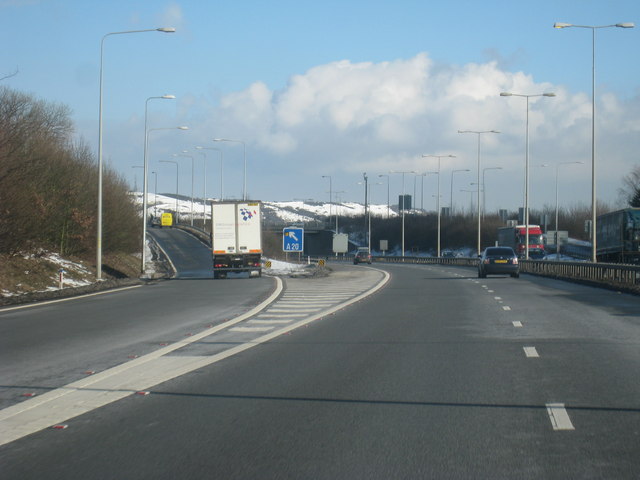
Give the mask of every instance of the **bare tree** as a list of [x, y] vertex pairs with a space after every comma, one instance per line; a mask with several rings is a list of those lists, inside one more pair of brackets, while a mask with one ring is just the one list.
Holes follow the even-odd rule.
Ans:
[[16, 66], [16, 70], [13, 73], [5, 75], [1, 77], [0, 76], [0, 81], [2, 81], [9, 78], [16, 76], [19, 72], [18, 68]]
[[619, 194], [622, 201], [627, 205], [631, 207], [640, 207], [640, 165], [636, 165], [631, 171], [631, 172], [624, 176], [622, 180], [623, 185], [619, 190]]

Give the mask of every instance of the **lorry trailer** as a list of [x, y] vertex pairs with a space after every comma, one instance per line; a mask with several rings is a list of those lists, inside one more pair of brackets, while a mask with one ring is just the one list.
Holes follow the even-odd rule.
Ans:
[[261, 201], [225, 201], [223, 202], [212, 202], [211, 208], [212, 218], [212, 227], [211, 238], [214, 279], [226, 278], [228, 273], [235, 272], [247, 272], [261, 276], [262, 268], [262, 236], [261, 213]]
[[596, 224], [596, 256], [597, 260], [602, 262], [623, 263], [640, 263], [640, 208], [627, 208], [598, 216]]

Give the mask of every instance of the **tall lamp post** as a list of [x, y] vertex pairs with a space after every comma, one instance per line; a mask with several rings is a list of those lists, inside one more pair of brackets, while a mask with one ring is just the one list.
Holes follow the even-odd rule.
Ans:
[[194, 157], [191, 155], [189, 155], [187, 150], [183, 150], [181, 154], [173, 154], [174, 157], [185, 157], [191, 159], [191, 174], [192, 172], [191, 179], [191, 214], [190, 225], [194, 227]]
[[[472, 131], [466, 130], [464, 131], [458, 130], [458, 133], [472, 133], [477, 135], [477, 180], [478, 186], [480, 183], [480, 141], [482, 134], [490, 133], [494, 133], [499, 134], [500, 132], [495, 130], [483, 131]], [[480, 194], [480, 187], [477, 190], [477, 217], [478, 215], [477, 224], [477, 251], [478, 257], [481, 253], [481, 217]]]
[[567, 23], [556, 22], [553, 27], [559, 29], [572, 27], [579, 28], [587, 28], [592, 30], [592, 113], [591, 144], [592, 183], [592, 223], [591, 227], [592, 245], [592, 262], [597, 262], [597, 258], [596, 253], [597, 249], [596, 232], [596, 209], [597, 205], [596, 186], [596, 165], [595, 146], [596, 142], [595, 127], [595, 37], [596, 29], [617, 27], [620, 28], [634, 28], [634, 23], [629, 22], [610, 25], [597, 26], [575, 25]]
[[[144, 274], [145, 264], [146, 229], [146, 217], [148, 206], [148, 147], [148, 137], [149, 131], [147, 127], [148, 123], [148, 104], [150, 100], [157, 99], [175, 99], [175, 95], [165, 95], [148, 97], [145, 102], [144, 141], [143, 166], [143, 231], [142, 258], [141, 273]], [[155, 131], [159, 129], [151, 129]]]
[[438, 166], [437, 173], [438, 177], [437, 184], [437, 234], [437, 257], [440, 257], [441, 253], [441, 219], [440, 196], [440, 180], [441, 162], [441, 158], [455, 158], [456, 156], [451, 154], [447, 155], [439, 155], [423, 154], [422, 157], [425, 158], [425, 157], [438, 158]]
[[402, 257], [406, 256], [405, 255], [405, 212], [406, 208], [405, 189], [405, 185], [404, 180], [405, 174], [415, 174], [415, 171], [389, 171], [389, 174], [402, 174], [402, 224], [401, 245]]
[[508, 97], [513, 96], [522, 97], [526, 99], [526, 132], [525, 173], [525, 203], [524, 207], [525, 211], [524, 217], [525, 221], [525, 259], [529, 260], [529, 98], [534, 97], [555, 97], [555, 93], [546, 93], [529, 95], [506, 92], [501, 92], [500, 96]]
[[161, 163], [170, 163], [175, 164], [176, 168], [176, 187], [175, 208], [176, 220], [177, 222], [178, 212], [178, 203], [179, 173], [179, 169], [178, 162], [174, 161], [164, 160], [160, 160]]
[[102, 146], [103, 142], [103, 116], [102, 112], [103, 102], [103, 65], [104, 41], [108, 36], [126, 34], [152, 32], [174, 33], [176, 30], [172, 27], [160, 27], [162, 28], [123, 31], [107, 33], [102, 37], [100, 47], [100, 63], [99, 86], [99, 102], [98, 163], [98, 179], [97, 212], [96, 257], [96, 280], [102, 280], [102, 217], [103, 195], [102, 187], [103, 179], [103, 150]]
[[241, 140], [236, 140], [220, 138], [216, 138], [212, 140], [215, 142], [226, 142], [239, 143], [243, 145], [243, 201], [247, 200], [246, 192], [247, 194], [247, 172], [246, 149], [246, 143]]
[[[332, 176], [328, 175], [322, 175], [322, 178], [328, 178], [329, 180], [329, 188], [330, 186], [329, 195], [330, 199], [329, 208], [329, 223], [331, 222], [332, 210]], [[336, 216], [336, 234], [337, 232], [337, 214]]]
[[145, 133], [145, 160], [144, 158], [145, 166], [145, 180], [144, 178], [145, 185], [143, 194], [142, 235], [141, 271], [141, 273], [145, 274], [146, 258], [146, 245], [147, 223], [147, 186], [146, 188], [147, 180], [146, 170], [147, 162], [146, 153], [148, 149], [148, 141], [149, 135], [152, 131], [171, 130], [188, 130], [188, 127], [184, 126], [178, 126], [180, 127], [157, 128], [148, 129]]
[[199, 150], [214, 150], [219, 152], [220, 156], [220, 200], [224, 200], [224, 196], [223, 165], [224, 164], [223, 157], [223, 150], [219, 148], [210, 147], [196, 146], [195, 148]]
[[570, 162], [560, 162], [556, 163], [555, 188], [555, 233], [556, 255], [556, 260], [559, 260], [559, 252], [558, 225], [558, 212], [559, 208], [558, 195], [558, 188], [559, 168], [561, 165], [578, 164], [582, 164], [585, 162], [577, 161]]
[[157, 217], [157, 172], [152, 170], [151, 174], [154, 175], [154, 217]]
[[468, 172], [471, 170], [469, 169], [454, 169], [456, 170], [452, 170], [451, 176], [450, 197], [450, 215], [454, 214], [453, 213], [453, 186], [454, 174], [458, 172]]
[[389, 175], [387, 174], [379, 174], [378, 177], [386, 177], [387, 179], [387, 219], [391, 218], [390, 217], [390, 190]]

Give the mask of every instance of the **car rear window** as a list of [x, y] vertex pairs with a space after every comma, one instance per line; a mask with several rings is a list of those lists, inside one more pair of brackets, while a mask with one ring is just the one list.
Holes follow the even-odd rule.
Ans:
[[514, 256], [514, 253], [512, 249], [508, 248], [489, 248], [491, 249], [487, 249], [486, 254], [492, 256]]

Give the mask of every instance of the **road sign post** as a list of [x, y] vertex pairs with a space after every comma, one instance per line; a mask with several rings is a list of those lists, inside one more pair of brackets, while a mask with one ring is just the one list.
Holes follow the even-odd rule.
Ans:
[[297, 227], [287, 227], [283, 229], [283, 252], [296, 252], [301, 253], [304, 249], [304, 229]]

